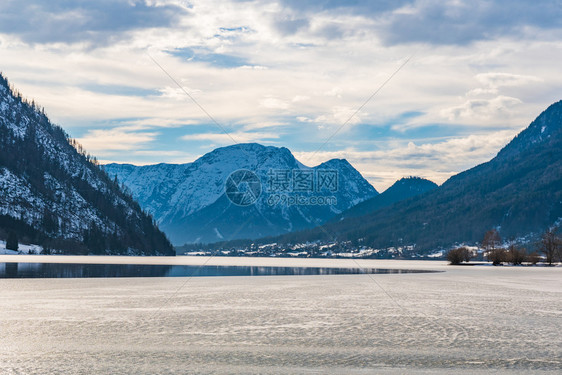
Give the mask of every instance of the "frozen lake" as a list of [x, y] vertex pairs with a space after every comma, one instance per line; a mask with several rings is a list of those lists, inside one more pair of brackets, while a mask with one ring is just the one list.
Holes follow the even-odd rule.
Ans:
[[559, 373], [562, 363], [562, 268], [526, 267], [446, 266], [444, 262], [354, 260], [183, 257], [169, 258], [0, 256], [0, 262], [67, 263], [191, 265], [222, 266], [369, 268], [435, 270], [447, 272], [425, 273], [289, 276], [186, 277], [39, 279], [0, 279], [0, 374], [89, 374], [93, 373], [136, 374], [291, 374], [452, 373], [489, 373], [491, 369], [504, 373]]

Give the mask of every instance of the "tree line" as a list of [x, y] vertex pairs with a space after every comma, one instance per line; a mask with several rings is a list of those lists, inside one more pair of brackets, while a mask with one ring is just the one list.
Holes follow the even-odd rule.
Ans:
[[[544, 259], [544, 263], [551, 265], [562, 260], [562, 239], [555, 228], [550, 228], [543, 233], [536, 247], [538, 251], [531, 251], [521, 246], [511, 244], [506, 248], [502, 246], [502, 240], [500, 234], [496, 229], [492, 229], [486, 232], [479, 246], [483, 249], [483, 256], [494, 265], [500, 265], [506, 263], [517, 265], [528, 263], [535, 265]], [[458, 265], [464, 262], [469, 262], [475, 255], [468, 247], [458, 247], [447, 252], [447, 260], [453, 265]], [[543, 253], [544, 258], [540, 257]]]

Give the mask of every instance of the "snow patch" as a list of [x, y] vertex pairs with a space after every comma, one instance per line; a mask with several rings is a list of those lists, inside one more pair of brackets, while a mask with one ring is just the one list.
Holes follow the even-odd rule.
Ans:
[[43, 250], [42, 246], [33, 244], [20, 244], [18, 245], [18, 249], [17, 251], [11, 250], [6, 249], [6, 242], [1, 240], [0, 241], [0, 254], [6, 255], [25, 254], [40, 254]]

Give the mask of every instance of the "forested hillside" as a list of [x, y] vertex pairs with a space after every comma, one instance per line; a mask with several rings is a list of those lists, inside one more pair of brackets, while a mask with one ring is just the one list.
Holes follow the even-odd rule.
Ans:
[[0, 240], [15, 236], [21, 241], [43, 245], [46, 253], [51, 249], [58, 249], [68, 253], [173, 255], [173, 249], [165, 236], [156, 226], [151, 216], [145, 213], [129, 194], [124, 193], [117, 181], [111, 179], [99, 166], [96, 159], [84, 151], [79, 144], [70, 138], [61, 127], [52, 124], [42, 109], [33, 102], [26, 101], [8, 82], [4, 76], [0, 75]]

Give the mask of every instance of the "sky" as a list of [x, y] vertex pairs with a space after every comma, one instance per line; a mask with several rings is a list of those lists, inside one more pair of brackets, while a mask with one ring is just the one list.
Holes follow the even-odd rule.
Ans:
[[453, 175], [490, 159], [549, 105], [562, 99], [562, 0], [472, 0], [385, 0], [377, 1], [347, 0], [300, 1], [186, 0], [49, 0], [3, 0], [0, 4], [0, 71], [25, 95], [45, 107], [46, 114], [101, 161], [140, 164], [190, 162], [218, 147], [250, 142], [289, 148], [301, 163], [312, 166], [333, 158], [345, 158], [353, 165], [381, 192], [398, 179], [413, 175], [428, 178], [440, 184]]

